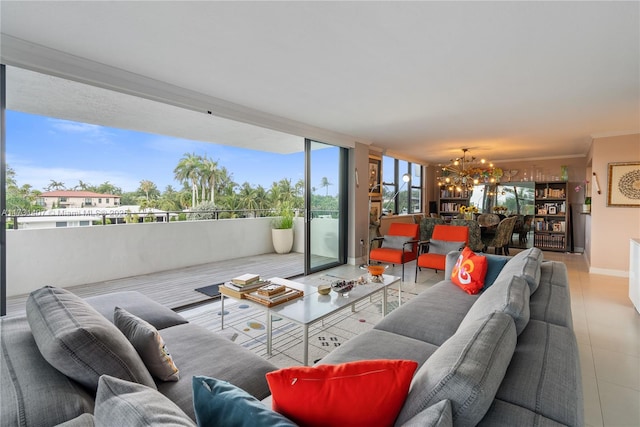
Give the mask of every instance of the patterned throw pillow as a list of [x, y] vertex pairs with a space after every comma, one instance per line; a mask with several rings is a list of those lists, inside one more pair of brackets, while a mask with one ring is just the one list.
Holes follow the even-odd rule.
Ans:
[[314, 367], [291, 367], [265, 374], [272, 393], [272, 408], [298, 424], [310, 427], [319, 426], [357, 426], [392, 425], [402, 407], [409, 390], [413, 375], [418, 365], [416, 361], [404, 360], [365, 360], [335, 365], [318, 365]]
[[482, 289], [487, 271], [487, 261], [484, 256], [476, 255], [469, 247], [465, 247], [458, 259], [452, 271], [451, 277], [451, 281], [469, 294], [477, 294]]
[[179, 371], [174, 362], [172, 357], [167, 350], [164, 341], [156, 329], [151, 324], [119, 307], [116, 307], [114, 311], [114, 323], [127, 338], [131, 343], [138, 353], [149, 371], [153, 376], [163, 381], [179, 381]]

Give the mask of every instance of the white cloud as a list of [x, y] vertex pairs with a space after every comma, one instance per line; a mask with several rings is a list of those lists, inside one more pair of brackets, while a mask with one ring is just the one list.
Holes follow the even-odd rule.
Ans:
[[59, 119], [48, 119], [52, 127], [55, 131], [72, 134], [82, 135], [83, 139], [83, 142], [96, 142], [109, 143], [111, 135], [107, 128], [102, 126]]

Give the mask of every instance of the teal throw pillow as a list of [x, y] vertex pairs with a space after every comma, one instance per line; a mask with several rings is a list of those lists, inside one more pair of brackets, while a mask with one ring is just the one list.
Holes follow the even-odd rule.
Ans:
[[491, 255], [487, 254], [485, 256], [487, 260], [487, 271], [483, 287], [483, 290], [485, 290], [493, 284], [503, 268], [509, 260], [509, 258], [500, 256]]
[[225, 381], [203, 376], [194, 376], [192, 380], [193, 394], [193, 401], [197, 424], [201, 426], [205, 426], [250, 427], [272, 426], [277, 427], [295, 427], [296, 425], [282, 415], [271, 410], [258, 400], [243, 390]]

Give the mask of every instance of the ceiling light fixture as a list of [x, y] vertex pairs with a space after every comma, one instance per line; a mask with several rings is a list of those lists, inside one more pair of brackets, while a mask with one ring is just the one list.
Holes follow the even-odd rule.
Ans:
[[483, 183], [487, 184], [496, 182], [502, 177], [503, 173], [502, 169], [494, 167], [493, 163], [489, 163], [484, 159], [477, 160], [476, 157], [471, 156], [467, 157], [468, 148], [462, 148], [463, 156], [455, 159], [451, 159], [450, 165], [441, 166], [441, 173], [437, 178], [439, 186], [445, 186], [457, 191], [470, 190], [476, 185]]

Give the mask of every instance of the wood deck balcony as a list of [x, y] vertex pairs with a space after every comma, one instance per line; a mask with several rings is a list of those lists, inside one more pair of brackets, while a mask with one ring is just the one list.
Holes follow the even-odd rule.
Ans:
[[[274, 277], [292, 278], [303, 274], [304, 268], [304, 254], [293, 252], [288, 254], [278, 254], [272, 253], [209, 263], [118, 279], [84, 284], [68, 287], [66, 289], [84, 298], [119, 291], [138, 291], [161, 304], [173, 309], [179, 309], [214, 299], [194, 289], [206, 286], [221, 283], [244, 273], [255, 273], [267, 278]], [[29, 293], [7, 297], [7, 316], [18, 315], [25, 312], [25, 306]]]

